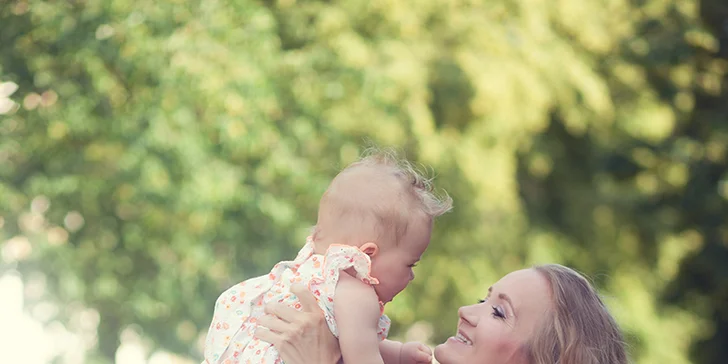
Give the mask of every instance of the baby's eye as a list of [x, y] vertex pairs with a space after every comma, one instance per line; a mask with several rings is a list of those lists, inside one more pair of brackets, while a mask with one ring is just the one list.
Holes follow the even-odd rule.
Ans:
[[484, 303], [488, 300], [484, 299], [479, 299], [476, 301], [480, 304]]
[[416, 267], [418, 264], [419, 263], [412, 263], [414, 264], [410, 264], [409, 267], [412, 268]]

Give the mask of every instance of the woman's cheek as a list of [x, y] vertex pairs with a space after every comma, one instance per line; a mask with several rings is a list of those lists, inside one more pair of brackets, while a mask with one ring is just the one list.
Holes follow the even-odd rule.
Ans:
[[521, 341], [510, 337], [501, 337], [500, 340], [497, 340], [493, 348], [495, 352], [495, 356], [499, 358], [503, 358], [502, 362], [510, 364], [524, 363], [524, 353], [521, 349], [522, 345]]
[[512, 356], [513, 353], [519, 350], [520, 346], [520, 340], [516, 340], [513, 336], [513, 331], [509, 332], [499, 325], [486, 325], [490, 322], [482, 321], [475, 338], [475, 349], [479, 357], [485, 357], [493, 359], [497, 359], [494, 363], [502, 364], [509, 363], [506, 359]]

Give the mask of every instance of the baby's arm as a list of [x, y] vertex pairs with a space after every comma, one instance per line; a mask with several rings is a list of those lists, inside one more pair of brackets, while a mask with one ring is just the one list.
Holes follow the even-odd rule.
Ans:
[[384, 340], [379, 344], [380, 351], [385, 363], [388, 364], [417, 364], [432, 363], [432, 352], [430, 348], [423, 344], [418, 342], [410, 342], [404, 343], [388, 340]]
[[384, 340], [379, 343], [379, 349], [382, 357], [385, 364], [399, 364], [400, 362], [401, 349], [403, 344], [402, 343], [390, 340]]
[[378, 297], [372, 287], [349, 275], [342, 272], [336, 288], [334, 299], [334, 313], [339, 333], [339, 343], [344, 363], [349, 364], [383, 364], [384, 362], [379, 350], [378, 321], [381, 314]]

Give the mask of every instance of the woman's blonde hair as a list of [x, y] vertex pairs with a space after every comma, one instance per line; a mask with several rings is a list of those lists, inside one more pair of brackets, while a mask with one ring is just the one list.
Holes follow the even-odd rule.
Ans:
[[553, 305], [551, 310], [542, 323], [540, 330], [536, 332], [524, 348], [531, 364], [624, 364], [628, 363], [624, 340], [617, 324], [595, 290], [586, 278], [570, 268], [555, 264], [535, 266], [534, 269], [545, 277], [550, 286]]

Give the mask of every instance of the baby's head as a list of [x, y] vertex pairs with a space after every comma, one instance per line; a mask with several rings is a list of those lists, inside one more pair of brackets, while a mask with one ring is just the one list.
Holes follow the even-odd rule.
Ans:
[[381, 282], [375, 288], [381, 300], [387, 303], [413, 279], [412, 268], [428, 246], [434, 218], [452, 209], [452, 200], [446, 195], [442, 199], [433, 192], [431, 181], [416, 171], [407, 161], [399, 159], [391, 152], [374, 151], [346, 168], [336, 176], [320, 200], [317, 225], [314, 229], [313, 239], [317, 252], [323, 252], [332, 244], [355, 245], [372, 258], [372, 275]]

